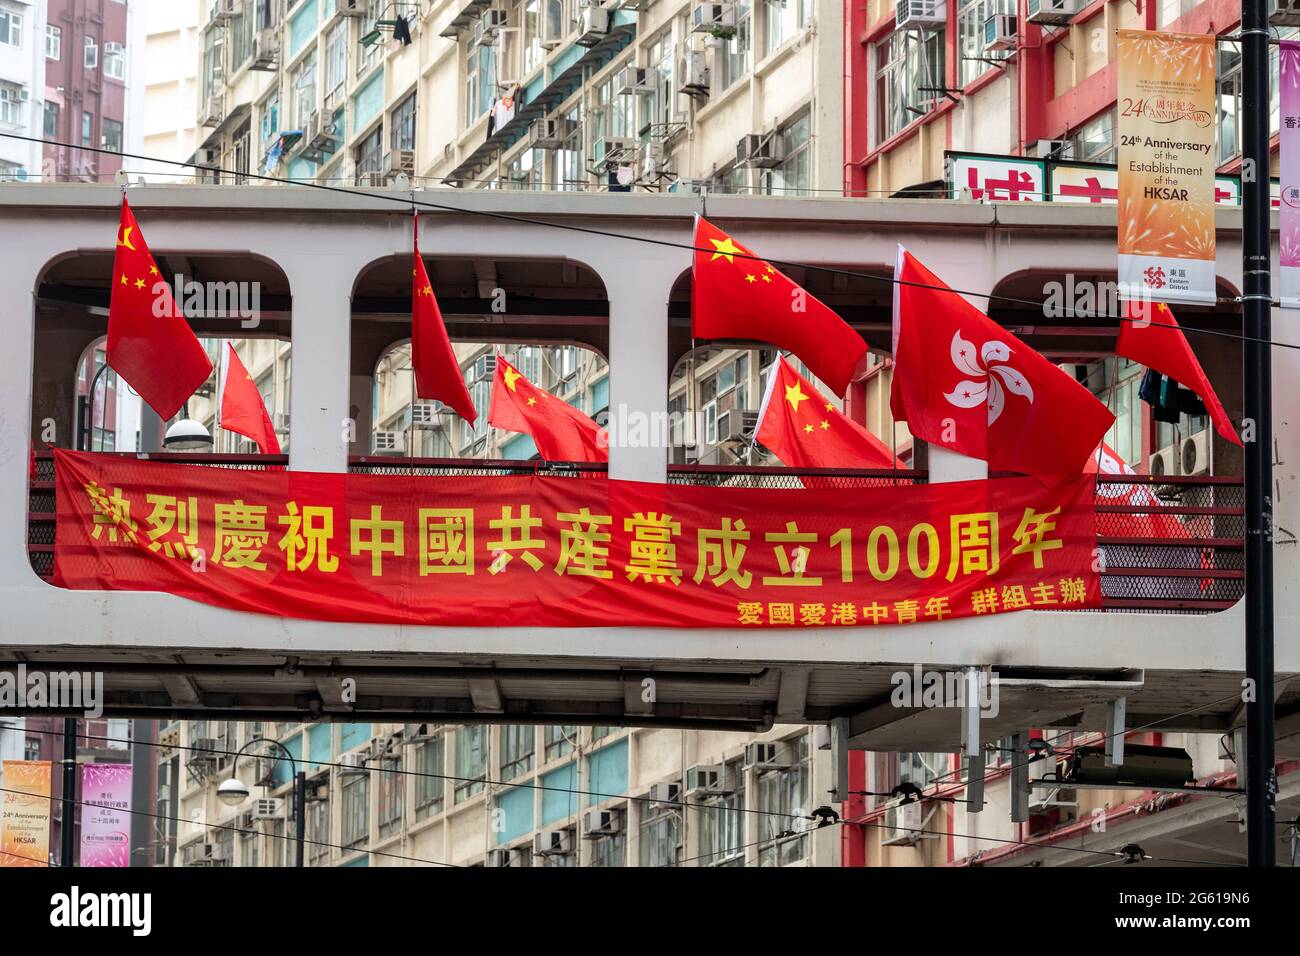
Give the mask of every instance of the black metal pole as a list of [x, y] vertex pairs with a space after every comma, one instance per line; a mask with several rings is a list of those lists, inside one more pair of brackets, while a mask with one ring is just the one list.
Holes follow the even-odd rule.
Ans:
[[74, 828], [75, 821], [77, 749], [76, 744], [76, 718], [68, 718], [63, 721], [63, 760], [61, 811], [61, 843], [60, 866], [69, 867], [74, 865], [76, 846]]
[[1249, 866], [1274, 866], [1276, 862], [1276, 780], [1275, 773], [1272, 512], [1271, 329], [1270, 63], [1266, 0], [1243, 0], [1241, 29], [1243, 244], [1244, 411], [1248, 430], [1253, 424], [1253, 440], [1245, 442], [1246, 579], [1246, 673], [1253, 696], [1246, 704], [1247, 744], [1247, 841]]
[[300, 770], [295, 777], [294, 810], [296, 825], [296, 867], [304, 867], [304, 858], [306, 823], [305, 817], [306, 773]]

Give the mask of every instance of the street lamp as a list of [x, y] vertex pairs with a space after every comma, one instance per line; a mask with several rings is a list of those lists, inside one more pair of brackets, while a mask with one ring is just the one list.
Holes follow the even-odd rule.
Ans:
[[305, 772], [299, 770], [296, 759], [282, 744], [269, 738], [258, 737], [249, 741], [237, 751], [232, 762], [231, 777], [220, 784], [217, 793], [218, 799], [227, 806], [238, 807], [250, 796], [250, 789], [237, 777], [238, 758], [251, 746], [261, 743], [269, 744], [281, 752], [291, 765], [294, 779], [294, 812], [296, 823], [296, 867], [304, 867], [305, 823], [305, 799], [306, 785]]
[[204, 425], [186, 416], [172, 424], [166, 432], [163, 445], [166, 450], [189, 451], [211, 450], [213, 446], [213, 438]]

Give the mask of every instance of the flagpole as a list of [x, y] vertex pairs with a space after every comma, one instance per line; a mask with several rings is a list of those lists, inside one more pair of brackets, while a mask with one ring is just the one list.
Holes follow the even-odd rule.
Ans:
[[1244, 418], [1254, 429], [1253, 440], [1245, 442], [1246, 586], [1245, 598], [1246, 716], [1247, 732], [1246, 783], [1248, 865], [1270, 867], [1276, 865], [1276, 809], [1272, 515], [1271, 260], [1270, 133], [1269, 129], [1270, 67], [1266, 0], [1242, 0], [1241, 15], [1243, 283]]

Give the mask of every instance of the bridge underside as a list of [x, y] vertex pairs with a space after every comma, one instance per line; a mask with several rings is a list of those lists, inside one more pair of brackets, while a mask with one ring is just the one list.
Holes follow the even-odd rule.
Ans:
[[[770, 662], [673, 662], [631, 659], [574, 664], [572, 658], [506, 658], [360, 654], [287, 656], [260, 652], [217, 652], [185, 648], [166, 654], [141, 650], [94, 652], [71, 648], [51, 648], [38, 652], [0, 647], [0, 670], [16, 674], [20, 662], [28, 672], [103, 674], [103, 707], [107, 716], [163, 719], [232, 719], [352, 721], [564, 723], [748, 731], [762, 731], [777, 723], [823, 723], [847, 717], [850, 748], [883, 751], [956, 751], [960, 741], [960, 711], [957, 707], [897, 706], [894, 697], [904, 674], [911, 681], [918, 665], [889, 663], [784, 666]], [[1225, 734], [1242, 721], [1240, 673], [1216, 671], [1117, 669], [997, 668], [993, 682], [995, 701], [983, 713], [979, 730], [985, 741], [1028, 728], [1104, 730], [1106, 703], [1119, 697], [1127, 698], [1127, 727]], [[1300, 681], [1279, 681], [1278, 712], [1282, 756], [1300, 756]], [[922, 672], [949, 671], [960, 665], [937, 660], [919, 665]], [[48, 715], [59, 712], [47, 706], [26, 711]]]

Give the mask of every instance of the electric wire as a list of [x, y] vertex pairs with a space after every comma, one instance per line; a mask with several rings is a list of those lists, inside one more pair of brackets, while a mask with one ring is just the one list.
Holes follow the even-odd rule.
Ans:
[[[483, 217], [524, 225], [552, 228], [609, 239], [637, 242], [693, 252], [714, 252], [690, 243], [624, 233], [573, 223], [540, 219], [499, 211], [467, 208], [424, 200], [416, 200], [405, 194], [368, 192], [364, 190], [244, 172], [98, 147], [83, 146], [10, 132], [0, 131], [0, 137], [59, 147], [83, 150], [149, 162], [153, 162], [257, 180], [312, 189], [456, 214]], [[733, 258], [760, 263], [770, 263], [782, 266], [927, 290], [1028, 306], [1040, 311], [1045, 303], [998, 293], [970, 291], [900, 279], [890, 276], [780, 259], [766, 259], [757, 255], [737, 252], [728, 254]], [[1122, 323], [1140, 323], [1141, 327], [1174, 328], [1187, 332], [1300, 350], [1300, 343], [1281, 342], [1220, 330], [1163, 323], [1100, 312], [1069, 308], [1070, 317], [1100, 319]]]

